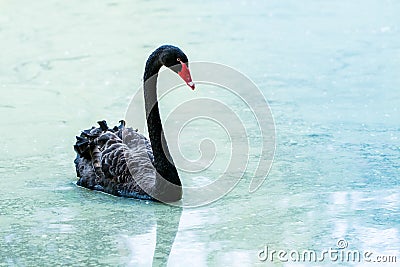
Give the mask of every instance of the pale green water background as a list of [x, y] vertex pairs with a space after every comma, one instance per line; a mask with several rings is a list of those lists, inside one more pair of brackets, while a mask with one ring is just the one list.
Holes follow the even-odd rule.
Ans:
[[[374, 251], [376, 255], [397, 255], [400, 262], [400, 180], [400, 75], [400, 2], [372, 0], [360, 1], [130, 1], [14, 1], [0, 0], [0, 86], [1, 90], [0, 113], [0, 266], [150, 266], [152, 261], [158, 266], [200, 266], [309, 266], [310, 263], [259, 262], [257, 253], [267, 243], [271, 249], [314, 249], [318, 251], [335, 247], [338, 238], [346, 238], [351, 249]], [[99, 119], [118, 120], [123, 117], [130, 98], [140, 85], [144, 63], [151, 50], [164, 42], [181, 46], [191, 60], [212, 61], [223, 63], [242, 71], [257, 83], [269, 101], [275, 118], [277, 134], [277, 154], [271, 173], [261, 188], [253, 194], [247, 193], [250, 174], [230, 193], [219, 201], [204, 207], [182, 210], [163, 205], [113, 197], [76, 187], [72, 145], [76, 134]], [[334, 263], [343, 266], [365, 266], [365, 263]], [[326, 261], [315, 265], [333, 266], [332, 262]], [[383, 266], [373, 262], [367, 266]]]

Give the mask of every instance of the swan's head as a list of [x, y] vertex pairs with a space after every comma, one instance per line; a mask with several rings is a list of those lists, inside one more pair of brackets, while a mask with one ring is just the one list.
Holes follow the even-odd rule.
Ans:
[[163, 46], [163, 48], [160, 56], [161, 62], [163, 65], [169, 68], [179, 75], [191, 89], [195, 90], [195, 84], [193, 83], [189, 69], [189, 65], [187, 56], [177, 47], [168, 45], [167, 46]]

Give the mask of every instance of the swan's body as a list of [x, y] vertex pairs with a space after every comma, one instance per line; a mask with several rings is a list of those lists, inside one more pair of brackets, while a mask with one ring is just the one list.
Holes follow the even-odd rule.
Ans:
[[160, 118], [156, 90], [157, 74], [162, 65], [169, 67], [180, 75], [193, 90], [194, 85], [191, 79], [186, 55], [178, 48], [173, 46], [161, 46], [151, 54], [147, 61], [144, 76], [144, 95], [148, 129], [150, 140], [131, 128], [127, 128], [122, 120], [120, 126], [109, 129], [105, 121], [99, 122], [100, 127], [83, 131], [74, 147], [77, 154], [75, 162], [78, 179], [77, 184], [90, 189], [102, 191], [112, 195], [170, 202], [180, 200], [182, 196], [182, 187], [180, 179], [168, 149], [164, 135]]
[[[95, 153], [91, 153], [90, 144], [83, 140], [78, 141], [76, 145], [86, 142], [81, 147], [82, 153], [79, 152], [75, 160], [77, 175], [80, 178], [77, 183], [80, 186], [95, 190], [101, 191], [118, 196], [131, 197], [142, 199], [154, 199], [150, 195], [141, 188], [133, 177], [136, 177], [150, 188], [155, 184], [156, 171], [153, 166], [154, 158], [150, 143], [148, 139], [131, 128], [122, 128], [115, 131], [110, 129], [106, 131], [93, 127], [92, 129], [83, 131], [83, 136], [93, 136], [91, 142], [96, 144], [100, 154], [96, 157]], [[101, 169], [96, 170], [96, 159]], [[87, 152], [83, 152], [86, 148]]]

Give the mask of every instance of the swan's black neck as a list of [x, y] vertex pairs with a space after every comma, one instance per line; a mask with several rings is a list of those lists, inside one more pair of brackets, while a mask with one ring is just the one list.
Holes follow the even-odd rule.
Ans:
[[[161, 61], [160, 56], [163, 51], [160, 47], [151, 54], [146, 63], [144, 78], [144, 97], [148, 131], [154, 156], [154, 166], [159, 175], [167, 181], [177, 186], [181, 186], [181, 182], [169, 151], [164, 134], [160, 116], [157, 95], [157, 81], [158, 73], [163, 64]], [[162, 179], [158, 176], [156, 180], [156, 187]]]

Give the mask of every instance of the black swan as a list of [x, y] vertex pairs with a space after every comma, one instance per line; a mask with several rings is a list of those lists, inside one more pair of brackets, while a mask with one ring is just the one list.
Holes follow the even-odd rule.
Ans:
[[146, 63], [144, 74], [144, 93], [146, 117], [150, 141], [136, 130], [125, 127], [125, 122], [120, 120], [120, 125], [110, 129], [105, 121], [98, 121], [99, 127], [82, 131], [74, 146], [77, 156], [74, 162], [78, 178], [77, 185], [91, 189], [105, 192], [113, 195], [127, 197], [165, 202], [174, 202], [182, 199], [182, 185], [177, 171], [168, 149], [164, 134], [159, 111], [156, 88], [158, 72], [163, 65], [169, 68], [178, 74], [191, 89], [195, 88], [190, 75], [187, 56], [177, 47], [169, 45], [163, 45], [155, 50], [149, 57]]

